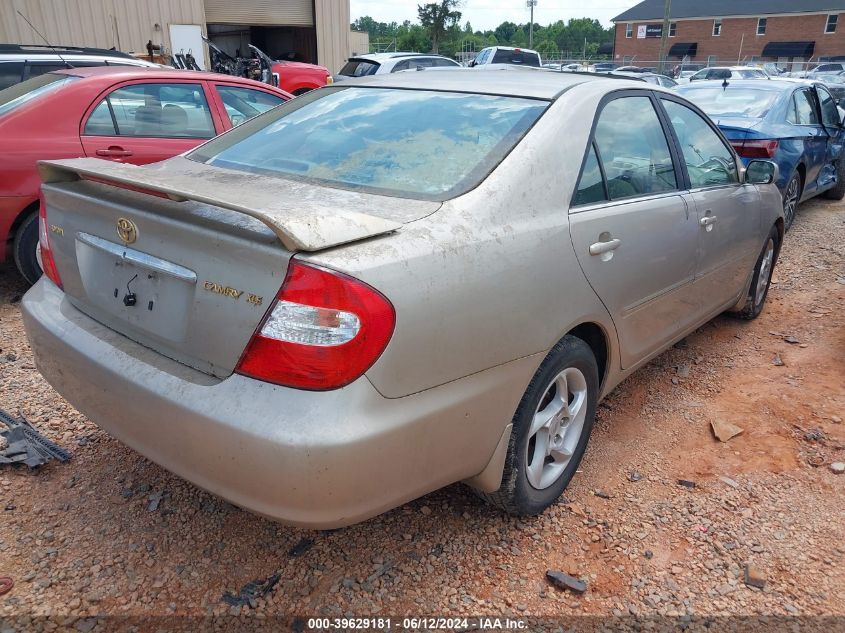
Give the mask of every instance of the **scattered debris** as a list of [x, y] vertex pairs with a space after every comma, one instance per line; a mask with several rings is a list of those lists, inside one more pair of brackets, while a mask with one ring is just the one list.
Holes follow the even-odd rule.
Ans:
[[728, 477], [719, 475], [718, 479], [730, 487], [735, 489], [739, 488], [739, 484], [734, 480]]
[[10, 577], [6, 576], [4, 577], [0, 577], [0, 596], [1, 596], [7, 593], [12, 589], [14, 585], [14, 580]]
[[817, 442], [821, 442], [825, 440], [825, 435], [820, 429], [814, 428], [805, 432], [803, 437], [807, 441]]
[[647, 560], [651, 560], [654, 556], [654, 553], [650, 550], [646, 550], [644, 553], [644, 555]]
[[241, 606], [248, 606], [255, 608], [257, 599], [267, 595], [280, 580], [282, 574], [275, 574], [264, 580], [255, 580], [244, 585], [237, 595], [227, 591], [222, 596], [222, 601], [234, 607]]
[[748, 563], [745, 568], [745, 572], [744, 583], [749, 586], [762, 589], [766, 586], [767, 578], [765, 572], [759, 568]]
[[785, 364], [778, 352], [776, 353], [772, 361], [772, 365], [780, 367], [785, 365]]
[[164, 491], [157, 491], [149, 496], [149, 503], [146, 509], [150, 512], [155, 512], [158, 508], [162, 499], [166, 496]]
[[692, 489], [696, 487], [696, 483], [694, 481], [682, 479], [678, 479], [678, 484], [684, 487]]
[[314, 544], [314, 540], [306, 537], [304, 537], [295, 545], [290, 549], [288, 553], [290, 556], [295, 558], [301, 556], [309, 550]]
[[789, 335], [783, 337], [784, 341], [790, 344], [799, 344], [800, 340], [793, 336]]
[[628, 476], [629, 481], [634, 482], [639, 482], [643, 478], [642, 474], [638, 471], [632, 471]]
[[830, 470], [835, 474], [841, 474], [845, 473], [845, 463], [841, 462], [835, 462], [830, 465]]
[[552, 583], [555, 586], [562, 589], [566, 589], [580, 595], [586, 592], [587, 588], [587, 583], [567, 574], [559, 571], [547, 570], [546, 576]]
[[688, 378], [690, 374], [690, 367], [687, 363], [676, 367], [676, 373], [679, 378]]
[[0, 409], [0, 420], [9, 430], [0, 431], [0, 435], [5, 441], [6, 447], [0, 451], [0, 465], [7, 464], [25, 464], [31, 468], [42, 465], [54, 458], [64, 463], [70, 459], [70, 454], [43, 436], [23, 417], [15, 418]]
[[715, 420], [710, 422], [713, 433], [717, 439], [724, 443], [744, 432], [744, 429], [724, 420]]
[[597, 497], [604, 499], [611, 499], [611, 496], [605, 492], [598, 489], [591, 492]]

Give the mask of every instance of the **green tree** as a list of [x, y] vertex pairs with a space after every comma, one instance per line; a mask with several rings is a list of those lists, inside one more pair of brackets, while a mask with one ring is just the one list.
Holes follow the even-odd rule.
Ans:
[[510, 43], [512, 38], [516, 32], [518, 28], [515, 23], [506, 21], [501, 24], [495, 29], [494, 34], [498, 42], [504, 45]]
[[553, 57], [557, 57], [559, 53], [558, 47], [554, 40], [549, 39], [545, 39], [536, 46], [536, 50], [540, 53], [542, 59]]
[[447, 29], [456, 26], [460, 20], [462, 13], [456, 9], [461, 5], [462, 0], [441, 0], [441, 3], [429, 3], [422, 5], [418, 5], [418, 15], [420, 23], [428, 32], [431, 42], [432, 52], [438, 53], [440, 44], [446, 34]]

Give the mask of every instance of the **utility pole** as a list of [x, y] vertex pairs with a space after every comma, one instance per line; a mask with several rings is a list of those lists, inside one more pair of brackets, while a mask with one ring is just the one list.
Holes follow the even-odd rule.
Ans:
[[658, 72], [662, 73], [664, 72], [665, 56], [665, 49], [669, 32], [670, 24], [671, 0], [665, 0], [664, 15], [661, 36], [658, 65]]
[[533, 19], [534, 12], [534, 8], [537, 4], [537, 0], [526, 0], [526, 5], [529, 7], [530, 11], [529, 40], [529, 49], [533, 49], [533, 31], [534, 17]]

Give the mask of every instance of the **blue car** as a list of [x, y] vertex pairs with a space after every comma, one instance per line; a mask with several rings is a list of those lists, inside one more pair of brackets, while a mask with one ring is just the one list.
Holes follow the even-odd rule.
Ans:
[[774, 79], [770, 80], [706, 81], [677, 87], [677, 92], [695, 103], [715, 121], [745, 164], [756, 158], [770, 159], [777, 163], [780, 171], [777, 185], [783, 197], [785, 228], [791, 227], [798, 203], [820, 194], [840, 201], [845, 195], [845, 158], [843, 154], [845, 132], [836, 101], [825, 86], [820, 83], [803, 80]]

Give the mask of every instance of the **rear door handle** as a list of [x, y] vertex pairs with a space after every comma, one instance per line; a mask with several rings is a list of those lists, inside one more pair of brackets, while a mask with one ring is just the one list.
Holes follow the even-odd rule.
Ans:
[[717, 222], [717, 217], [710, 215], [711, 216], [706, 216], [700, 219], [700, 226], [707, 227], [712, 225]]
[[122, 147], [114, 146], [105, 149], [99, 149], [95, 151], [97, 156], [116, 158], [114, 157], [128, 157], [133, 155], [132, 151], [123, 149]]
[[608, 241], [593, 243], [589, 248], [590, 255], [597, 256], [616, 250], [621, 244], [621, 240], [616, 238]]

